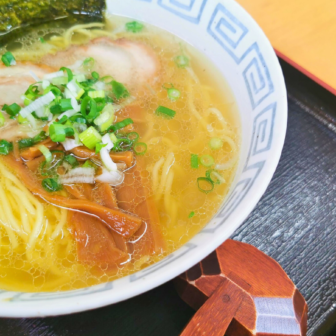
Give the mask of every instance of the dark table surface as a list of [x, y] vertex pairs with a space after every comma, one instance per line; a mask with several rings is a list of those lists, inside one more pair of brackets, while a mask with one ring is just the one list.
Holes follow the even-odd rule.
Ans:
[[[252, 214], [231, 238], [252, 244], [279, 262], [305, 297], [309, 307], [309, 336], [329, 336], [336, 335], [335, 323], [336, 319], [336, 230], [335, 220], [336, 171], [336, 98], [287, 64], [282, 62], [289, 96], [289, 112], [288, 131], [280, 164], [267, 191]], [[0, 335], [65, 336], [69, 335], [94, 336], [112, 335], [119, 336], [177, 336], [195, 312], [179, 298], [171, 282], [142, 295], [125, 302], [92, 311], [66, 316], [41, 319], [0, 319]]]

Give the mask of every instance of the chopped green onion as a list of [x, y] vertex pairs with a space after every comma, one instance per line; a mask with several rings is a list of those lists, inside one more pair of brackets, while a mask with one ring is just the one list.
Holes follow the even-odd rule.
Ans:
[[24, 105], [27, 106], [32, 102], [32, 99], [35, 98], [29, 95], [24, 95], [25, 99], [24, 100]]
[[[81, 106], [81, 110], [80, 110], [82, 114], [87, 120], [91, 120], [96, 118], [97, 114], [97, 105], [93, 98], [86, 96], [82, 101]], [[87, 113], [87, 109], [90, 108], [89, 113]]]
[[176, 114], [176, 112], [175, 111], [163, 106], [159, 106], [156, 110], [156, 114], [162, 116], [169, 118], [173, 118]]
[[74, 135], [74, 131], [72, 127], [67, 127], [67, 126], [60, 124], [54, 123], [50, 125], [49, 129], [49, 133], [50, 137], [53, 142], [64, 142], [66, 137], [68, 136], [72, 136]]
[[73, 122], [73, 126], [74, 130], [78, 133], [81, 133], [85, 131], [88, 128], [86, 124], [84, 123], [75, 122], [74, 124]]
[[106, 84], [110, 84], [111, 83], [113, 79], [112, 76], [106, 75], [108, 76], [105, 76], [101, 78], [99, 79]]
[[43, 117], [39, 117], [36, 113], [37, 112], [32, 112], [32, 116], [36, 119], [44, 121], [47, 121], [48, 119], [48, 117], [47, 116]]
[[73, 74], [71, 70], [69, 68], [65, 67], [61, 67], [60, 70], [66, 72], [67, 74], [67, 78], [69, 83], [73, 78]]
[[5, 103], [2, 109], [4, 111], [6, 111], [6, 113], [12, 116], [15, 116], [20, 112], [21, 108], [18, 104], [14, 103], [8, 106], [7, 103], [6, 105]]
[[196, 154], [191, 154], [191, 168], [195, 169], [199, 168], [199, 164], [198, 155]]
[[3, 114], [0, 112], [0, 127], [4, 126], [5, 122], [5, 118]]
[[99, 143], [97, 145], [96, 143], [95, 151], [97, 155], [101, 150], [103, 148], [107, 146], [107, 144]]
[[47, 139], [47, 136], [45, 132], [43, 131], [42, 130], [39, 134], [32, 138], [25, 138], [18, 141], [19, 145], [19, 149], [30, 147], [42, 141]]
[[85, 163], [81, 166], [84, 168], [91, 168], [91, 167], [95, 168], [93, 164], [90, 160], [89, 160], [85, 161]]
[[49, 109], [52, 114], [60, 114], [62, 111], [62, 109], [60, 105], [58, 104], [51, 106], [50, 109]]
[[200, 162], [203, 166], [208, 167], [210, 167], [214, 165], [215, 161], [213, 157], [209, 155], [204, 155], [200, 157]]
[[9, 67], [9, 66], [17, 64], [16, 63], [15, 59], [12, 53], [10, 52], [6, 52], [6, 53], [2, 55], [1, 59], [5, 66]]
[[197, 182], [199, 190], [207, 194], [208, 193], [214, 190], [214, 184], [212, 180], [206, 177], [199, 177], [197, 180]]
[[41, 151], [45, 158], [45, 160], [47, 163], [51, 162], [52, 158], [52, 155], [50, 151], [46, 146], [42, 145], [41, 145], [39, 146], [38, 147], [40, 151]]
[[77, 94], [76, 98], [77, 100], [81, 98], [81, 97], [85, 92], [85, 90], [84, 89], [80, 89]]
[[25, 124], [29, 123], [27, 119], [23, 117], [19, 114], [17, 118], [17, 120], [19, 123], [20, 124]]
[[106, 102], [106, 98], [94, 98], [95, 101], [97, 105], [97, 111], [98, 113], [102, 111], [105, 108], [107, 100]]
[[73, 125], [70, 120], [66, 120], [68, 121], [64, 124], [67, 126], [72, 127]]
[[114, 133], [110, 133], [109, 136], [110, 134], [110, 138], [113, 144], [115, 144], [118, 140], [118, 139]]
[[[67, 90], [69, 90], [71, 95], [74, 96], [78, 100], [85, 92], [85, 88], [84, 83], [80, 83], [80, 85], [75, 79], [71, 79], [73, 80], [67, 84]], [[68, 91], [65, 92], [68, 94]]]
[[173, 88], [169, 88], [167, 92], [168, 92], [168, 98], [173, 102], [177, 101], [180, 97], [181, 96], [181, 92], [177, 89]]
[[226, 182], [224, 178], [216, 171], [214, 171], [210, 173], [210, 177], [213, 182], [214, 180], [214, 183], [218, 184], [222, 184]]
[[115, 123], [115, 124], [108, 128], [108, 131], [113, 132], [114, 132], [127, 126], [131, 124], [133, 124], [133, 120], [131, 118], [127, 118], [120, 122]]
[[105, 98], [105, 92], [104, 90], [101, 90], [97, 91], [90, 91], [88, 92], [88, 96], [92, 98]]
[[46, 140], [48, 137], [45, 131], [41, 131], [40, 133], [33, 138], [35, 144], [40, 142]]
[[189, 218], [190, 218], [194, 217], [195, 213], [193, 210], [192, 213], [191, 211], [188, 217]]
[[95, 62], [93, 58], [91, 57], [86, 58], [83, 62], [83, 67], [87, 69], [88, 70], [89, 70], [93, 67]]
[[71, 165], [73, 167], [79, 166], [77, 165], [79, 164], [76, 158], [72, 155], [67, 155], [64, 157], [64, 161], [65, 161]]
[[55, 122], [57, 124], [64, 124], [66, 121], [67, 123], [68, 117], [65, 115], [63, 116], [62, 117], [59, 121]]
[[134, 152], [138, 155], [144, 155], [147, 151], [147, 145], [145, 143], [141, 143], [139, 142], [134, 145]]
[[80, 83], [86, 81], [86, 78], [85, 74], [77, 74], [79, 75], [75, 75], [74, 77], [76, 81]]
[[91, 77], [93, 78], [90, 78], [80, 83], [77, 83], [82, 89], [87, 90], [93, 90], [92, 87], [93, 84], [97, 83], [97, 82], [99, 79], [99, 74], [95, 71], [91, 73]]
[[38, 86], [35, 84], [31, 84], [28, 88], [26, 92], [25, 91], [25, 96], [29, 99], [37, 98], [38, 97], [42, 95], [40, 94]]
[[111, 97], [107, 96], [106, 95], [105, 101], [106, 99], [106, 103], [114, 103], [114, 101]]
[[130, 93], [129, 92], [123, 84], [114, 80], [111, 83], [112, 87], [112, 91], [116, 99], [118, 100], [121, 98], [125, 98], [129, 97]]
[[18, 141], [19, 145], [20, 150], [21, 149], [24, 148], [27, 148], [32, 146], [36, 143], [34, 143], [34, 139], [32, 138], [24, 138], [26, 139], [22, 139]]
[[96, 71], [95, 71], [91, 73], [92, 78], [97, 81], [98, 81], [100, 76], [99, 75]]
[[94, 124], [98, 126], [101, 132], [105, 132], [112, 124], [114, 119], [114, 109], [112, 104], [107, 104], [104, 108], [101, 114], [94, 120]]
[[47, 178], [42, 180], [42, 185], [45, 190], [49, 192], [54, 192], [59, 190], [63, 187], [59, 184], [58, 184], [56, 180], [52, 178]]
[[40, 42], [44, 44], [45, 43], [46, 43], [45, 39], [43, 37], [39, 37]]
[[176, 67], [183, 68], [187, 68], [185, 67], [189, 66], [190, 61], [189, 58], [184, 55], [179, 55], [174, 58], [175, 64], [178, 66]]
[[75, 133], [73, 127], [66, 126], [68, 125], [66, 123], [65, 125], [65, 131], [66, 137], [70, 137], [74, 136]]
[[86, 124], [87, 120], [84, 118], [83, 118], [81, 114], [77, 114], [75, 115], [71, 117], [70, 116], [70, 121], [76, 123]]
[[89, 57], [87, 58], [83, 61], [84, 66], [85, 65], [87, 65], [95, 61], [94, 60], [92, 57]]
[[130, 150], [132, 148], [133, 144], [133, 142], [127, 138], [119, 138], [114, 144], [114, 149], [118, 151], [123, 151]]
[[181, 96], [181, 92], [178, 89], [174, 88], [173, 84], [171, 84], [171, 87], [167, 87], [163, 86], [163, 88], [167, 90], [168, 98], [173, 102], [177, 101], [180, 97]]
[[43, 94], [46, 94], [51, 91], [56, 97], [62, 95], [62, 94], [61, 90], [57, 87], [52, 85], [50, 85], [44, 89]]
[[136, 132], [132, 132], [127, 134], [127, 138], [134, 143], [138, 141], [139, 137], [139, 134]]
[[142, 31], [144, 27], [145, 26], [141, 23], [136, 21], [134, 21], [126, 23], [125, 28], [126, 26], [126, 31], [129, 32], [137, 33]]
[[206, 177], [212, 180], [214, 184], [222, 184], [226, 182], [225, 180], [216, 170], [212, 169], [213, 170], [207, 170], [206, 173]]
[[95, 148], [98, 143], [101, 142], [102, 138], [101, 136], [96, 129], [92, 126], [85, 131], [80, 134], [79, 137], [81, 141], [87, 148], [91, 149], [91, 150]]
[[13, 144], [5, 140], [0, 140], [0, 155], [8, 155], [13, 149]]
[[68, 83], [69, 81], [68, 82], [68, 77], [64, 76], [60, 76], [60, 77], [53, 78], [51, 79], [51, 83], [54, 85], [64, 85]]
[[215, 137], [211, 139], [209, 143], [209, 147], [214, 150], [217, 150], [223, 147], [223, 141], [219, 138], [218, 138]]
[[211, 170], [207, 170], [205, 174], [207, 178], [210, 178], [211, 180], [210, 176], [211, 172], [215, 170], [213, 169], [209, 169]]
[[49, 130], [50, 137], [53, 142], [61, 142], [65, 141], [66, 136], [64, 126], [60, 124], [56, 124], [54, 123], [50, 125]]
[[59, 104], [61, 108], [61, 111], [64, 112], [70, 110], [74, 109], [73, 108], [71, 103], [71, 99], [61, 99]]
[[79, 134], [74, 128], [75, 133], [74, 131], [74, 139], [77, 145], [78, 144], [80, 143]]
[[[91, 88], [93, 84], [97, 83], [97, 80], [98, 82], [100, 76], [99, 75], [97, 72], [94, 71], [90, 73], [92, 78], [90, 78], [84, 81], [79, 84], [80, 83], [76, 83], [83, 89], [86, 90], [93, 89]], [[88, 69], [87, 69], [88, 71], [90, 70]]]

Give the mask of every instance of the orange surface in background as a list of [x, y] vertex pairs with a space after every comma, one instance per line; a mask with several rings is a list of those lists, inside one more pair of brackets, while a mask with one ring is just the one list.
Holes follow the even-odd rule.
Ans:
[[294, 66], [333, 93], [336, 94], [336, 0], [235, 0], [239, 3], [251, 14], [265, 32], [279, 56]]

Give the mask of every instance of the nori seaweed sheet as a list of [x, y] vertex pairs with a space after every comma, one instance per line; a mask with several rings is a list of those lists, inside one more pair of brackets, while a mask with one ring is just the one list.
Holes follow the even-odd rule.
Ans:
[[10, 38], [18, 37], [24, 30], [25, 34], [29, 28], [33, 26], [40, 25], [47, 22], [58, 21], [64, 21], [68, 23], [85, 22], [102, 22], [104, 18], [105, 4], [105, 0], [46, 0], [42, 1], [36, 0], [0, 0], [0, 42], [1, 44], [5, 42]]

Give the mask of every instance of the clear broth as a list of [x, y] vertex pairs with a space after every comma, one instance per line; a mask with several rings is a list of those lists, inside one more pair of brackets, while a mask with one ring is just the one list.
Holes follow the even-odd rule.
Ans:
[[[0, 289], [30, 292], [73, 290], [109, 281], [128, 275], [156, 262], [180, 247], [198, 233], [217, 212], [228, 192], [236, 171], [236, 163], [226, 170], [220, 172], [226, 183], [216, 185], [211, 193], [205, 194], [198, 189], [197, 178], [205, 175], [208, 168], [201, 166], [197, 169], [192, 169], [190, 162], [191, 154], [211, 154], [217, 163], [226, 163], [238, 156], [240, 141], [240, 126], [238, 110], [229, 86], [210, 62], [191, 46], [185, 44], [175, 36], [146, 24], [145, 30], [138, 34], [131, 34], [123, 31], [126, 19], [118, 17], [111, 17], [104, 31], [115, 34], [115, 38], [126, 38], [142, 42], [150, 46], [159, 58], [161, 68], [160, 79], [155, 86], [145, 86], [136, 93], [131, 92], [135, 97], [134, 103], [138, 104], [146, 111], [144, 123], [134, 124], [134, 131], [139, 133], [141, 141], [148, 145], [148, 152], [141, 159], [145, 161], [145, 168], [140, 172], [143, 179], [153, 185], [153, 168], [162, 157], [164, 161], [173, 154], [173, 160], [169, 172], [173, 173], [171, 187], [160, 188], [162, 180], [162, 166], [158, 173], [155, 191], [150, 192], [156, 201], [156, 205], [159, 211], [162, 231], [167, 248], [163, 254], [151, 256], [146, 255], [122, 265], [117, 272], [109, 272], [104, 265], [87, 266], [77, 262], [76, 244], [69, 231], [71, 227], [67, 224], [56, 239], [51, 239], [50, 235], [58, 220], [52, 205], [44, 204], [45, 223], [33, 251], [28, 258], [26, 242], [18, 236], [18, 247], [13, 248], [0, 214], [0, 220], [4, 225], [0, 225]], [[67, 46], [58, 38], [49, 38], [56, 35], [61, 36], [67, 29], [59, 28], [47, 30], [36, 31], [9, 46], [17, 60], [38, 62], [40, 57], [47, 52], [55, 52]], [[177, 67], [173, 58], [181, 53], [181, 47], [191, 60], [191, 72]], [[157, 116], [154, 112], [160, 104], [176, 111], [176, 117], [170, 120]], [[170, 83], [182, 92], [181, 98], [176, 102], [171, 102], [167, 97], [167, 90], [162, 86]], [[231, 139], [231, 144], [225, 140], [222, 150], [211, 150], [208, 144], [213, 135]], [[88, 43], [89, 38], [79, 33], [75, 33], [72, 38], [74, 44]], [[225, 129], [214, 113], [209, 112], [209, 108], [216, 108], [221, 112], [226, 124]], [[43, 45], [37, 39], [43, 35], [49, 42]], [[1, 181], [5, 184], [6, 177], [0, 176]], [[195, 111], [201, 118], [195, 117]], [[5, 185], [4, 192], [9, 192]]]

